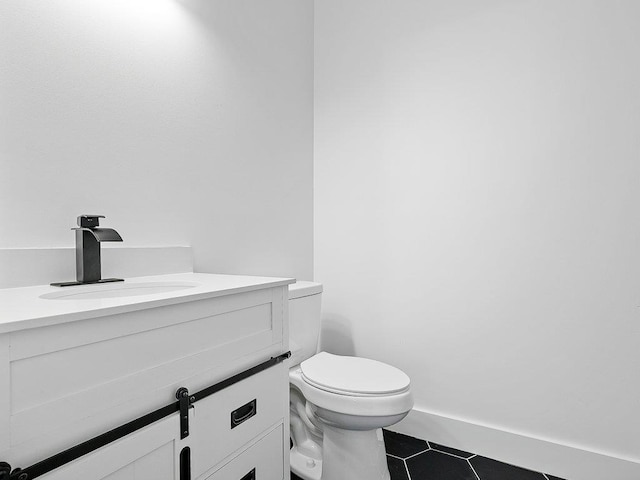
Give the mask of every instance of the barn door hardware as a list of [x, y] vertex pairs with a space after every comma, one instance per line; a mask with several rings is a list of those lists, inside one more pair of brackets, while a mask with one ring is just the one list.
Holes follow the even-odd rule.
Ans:
[[195, 400], [195, 397], [189, 395], [189, 390], [185, 387], [180, 387], [176, 392], [176, 398], [178, 399], [180, 416], [180, 438], [182, 439], [186, 438], [189, 434], [189, 409], [191, 405]]
[[[245, 379], [282, 362], [291, 356], [290, 351], [270, 359], [191, 395], [185, 386], [177, 390], [176, 395], [177, 401], [142, 416], [102, 434], [85, 441], [23, 469], [17, 468], [13, 469], [9, 463], [0, 461], [0, 480], [31, 480], [43, 475], [126, 436], [170, 415], [180, 412], [181, 439], [189, 435], [188, 420], [188, 409], [196, 402]], [[190, 450], [181, 452], [181, 480], [189, 480], [190, 472]], [[184, 453], [184, 477], [183, 479], [182, 457]]]

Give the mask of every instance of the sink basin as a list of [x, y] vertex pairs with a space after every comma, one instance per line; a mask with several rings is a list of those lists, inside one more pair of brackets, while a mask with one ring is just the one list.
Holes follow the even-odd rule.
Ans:
[[80, 286], [64, 287], [63, 290], [41, 295], [40, 298], [44, 299], [59, 300], [85, 300], [117, 298], [157, 294], [183, 290], [195, 287], [199, 285], [198, 283], [184, 282], [163, 282], [129, 283], [124, 282], [116, 284], [106, 284], [86, 286]]

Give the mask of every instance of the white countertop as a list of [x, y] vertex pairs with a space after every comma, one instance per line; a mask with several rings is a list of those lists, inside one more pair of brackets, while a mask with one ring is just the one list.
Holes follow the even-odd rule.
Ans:
[[[73, 299], [72, 293], [89, 291], [115, 289], [122, 286], [122, 282], [63, 287], [44, 285], [28, 287], [0, 289], [0, 333], [8, 332], [127, 312], [232, 294], [286, 285], [295, 283], [295, 279], [283, 278], [194, 273], [175, 274], [128, 278], [124, 280], [127, 285], [141, 284], [157, 282], [169, 282], [177, 285], [196, 284], [191, 287], [162, 293], [106, 298], [84, 299]], [[40, 298], [44, 295], [68, 294], [66, 299], [52, 299]]]

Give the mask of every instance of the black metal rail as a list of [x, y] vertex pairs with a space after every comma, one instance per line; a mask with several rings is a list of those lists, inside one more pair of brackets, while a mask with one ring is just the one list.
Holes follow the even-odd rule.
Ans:
[[[180, 412], [181, 418], [180, 435], [182, 439], [189, 435], [188, 410], [192, 404], [275, 365], [290, 357], [291, 353], [287, 352], [281, 355], [274, 357], [251, 368], [192, 394], [184, 387], [177, 390], [176, 395], [177, 401], [156, 410], [70, 448], [23, 469], [18, 468], [12, 469], [10, 464], [6, 462], [0, 462], [0, 480], [30, 480], [43, 475], [147, 426], [176, 412]], [[184, 464], [181, 468], [181, 473], [189, 470], [187, 465], [189, 453], [188, 449], [184, 454]]]

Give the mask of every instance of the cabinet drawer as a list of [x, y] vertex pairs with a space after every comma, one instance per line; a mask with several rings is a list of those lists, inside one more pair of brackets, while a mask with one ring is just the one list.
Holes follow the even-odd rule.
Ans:
[[283, 453], [283, 426], [280, 425], [255, 444], [233, 459], [210, 476], [203, 477], [203, 480], [279, 480], [283, 479], [284, 470]]
[[[195, 403], [195, 420], [189, 437], [192, 455], [192, 472], [194, 477], [201, 475], [268, 429], [279, 423], [284, 423], [289, 408], [288, 395], [288, 378], [285, 364], [281, 363]], [[278, 440], [282, 443], [282, 437]]]

